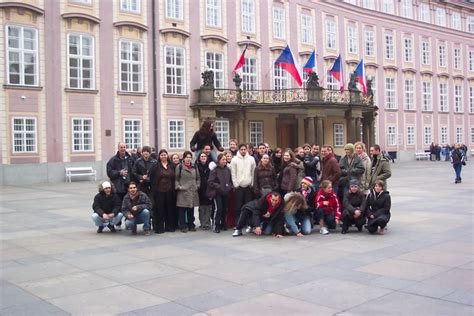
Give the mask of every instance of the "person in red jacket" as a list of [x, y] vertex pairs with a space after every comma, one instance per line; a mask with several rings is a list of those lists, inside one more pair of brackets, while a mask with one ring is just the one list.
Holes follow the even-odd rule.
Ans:
[[315, 202], [316, 213], [316, 217], [319, 222], [320, 228], [320, 234], [326, 235], [329, 234], [328, 228], [331, 229], [336, 229], [336, 221], [339, 221], [341, 216], [340, 205], [339, 201], [336, 195], [332, 190], [332, 186], [331, 181], [325, 180], [321, 182], [321, 188], [316, 197]]

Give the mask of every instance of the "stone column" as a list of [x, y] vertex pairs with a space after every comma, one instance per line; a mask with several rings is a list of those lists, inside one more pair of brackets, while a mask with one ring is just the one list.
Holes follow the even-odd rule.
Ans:
[[320, 146], [322, 146], [324, 143], [324, 134], [323, 121], [323, 117], [321, 116], [317, 116], [316, 119], [316, 143]]
[[312, 144], [314, 143], [316, 138], [315, 131], [315, 117], [311, 116], [310, 116], [306, 118], [306, 129], [305, 142]]
[[355, 128], [356, 138], [356, 142], [358, 141], [362, 141], [362, 129], [361, 124], [362, 118], [360, 117], [356, 117], [355, 120]]
[[366, 144], [367, 148], [375, 144], [375, 137], [374, 122], [374, 118], [372, 113], [365, 114], [362, 120], [363, 124], [363, 142]]

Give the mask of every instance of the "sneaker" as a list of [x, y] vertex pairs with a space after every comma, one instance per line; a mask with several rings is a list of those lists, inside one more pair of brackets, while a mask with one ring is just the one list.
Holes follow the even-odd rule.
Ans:
[[97, 230], [97, 233], [102, 233], [104, 228], [103, 226], [99, 226]]
[[242, 231], [238, 229], [235, 229], [233, 234], [231, 235], [234, 237], [242, 236]]
[[135, 225], [133, 225], [131, 229], [131, 233], [132, 235], [136, 235], [137, 233], [137, 226]]
[[145, 230], [144, 233], [145, 236], [150, 236], [151, 232], [150, 234], [150, 230]]
[[251, 233], [253, 231], [253, 227], [249, 226], [246, 228], [246, 233]]
[[110, 223], [107, 227], [109, 228], [110, 232], [115, 233], [116, 231], [115, 227], [111, 224]]
[[329, 232], [327, 228], [325, 227], [324, 227], [320, 229], [320, 234], [325, 235], [329, 234]]
[[119, 231], [121, 230], [121, 223], [120, 223], [116, 225], [115, 224], [115, 229]]

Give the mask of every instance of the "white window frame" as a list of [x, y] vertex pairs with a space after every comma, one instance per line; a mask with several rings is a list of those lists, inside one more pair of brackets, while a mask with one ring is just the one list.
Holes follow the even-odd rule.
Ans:
[[448, 84], [446, 83], [439, 83], [439, 111], [442, 112], [449, 112], [448, 93]]
[[[125, 144], [127, 148], [134, 149], [138, 149], [142, 147], [143, 139], [143, 125], [141, 119], [131, 118], [123, 118], [123, 139]], [[139, 127], [139, 129], [136, 128]]]
[[433, 143], [432, 131], [432, 127], [430, 126], [424, 126], [423, 129], [423, 135], [424, 145], [431, 145], [432, 141]]
[[415, 127], [413, 126], [407, 126], [407, 146], [412, 146], [416, 144], [416, 140]]
[[375, 56], [375, 32], [372, 30], [366, 30], [364, 31], [365, 47], [365, 55], [367, 56], [371, 56], [371, 57]]
[[394, 77], [385, 77], [385, 101], [386, 109], [397, 109], [396, 100], [397, 99], [396, 94], [396, 78]]
[[[119, 82], [120, 91], [127, 92], [133, 92], [140, 93], [144, 92], [143, 75], [144, 71], [143, 49], [143, 45], [141, 42], [125, 39], [121, 39], [119, 42], [119, 69], [120, 73]], [[129, 59], [122, 59], [124, 51], [124, 45], [128, 46], [125, 52]], [[139, 51], [136, 57], [134, 57], [134, 47], [138, 47]], [[138, 66], [138, 72], [134, 72], [133, 68]], [[126, 64], [126, 71], [124, 71], [122, 67]], [[134, 76], [138, 76], [138, 81], [134, 80]], [[124, 80], [123, 76], [126, 76], [126, 80]]]
[[407, 62], [413, 62], [413, 42], [412, 38], [410, 38], [406, 37], [405, 39], [404, 37], [404, 61]]
[[390, 126], [387, 126], [387, 146], [397, 146], [397, 131], [396, 126], [392, 125], [388, 125]]
[[222, 13], [222, 7], [221, 0], [206, 0], [206, 25], [211, 27], [215, 27], [219, 28], [222, 27], [222, 21], [221, 17]]
[[443, 125], [440, 129], [440, 134], [441, 144], [447, 144], [449, 142], [448, 133], [448, 127], [444, 126]]
[[405, 105], [405, 109], [408, 110], [415, 110], [415, 81], [412, 79], [405, 79], [404, 84]]
[[184, 119], [168, 119], [168, 145], [170, 150], [174, 150], [185, 149], [185, 123]]
[[463, 131], [463, 127], [456, 127], [456, 143], [464, 143], [463, 138], [464, 138]]
[[457, 113], [462, 113], [463, 111], [463, 92], [462, 85], [454, 85], [454, 112]]
[[375, 10], [375, 1], [373, 0], [362, 0], [362, 6], [363, 8]]
[[301, 26], [301, 42], [305, 44], [313, 44], [313, 19], [311, 15], [305, 14], [301, 14], [301, 20], [300, 18]]
[[262, 121], [249, 121], [249, 143], [253, 145], [254, 147], [258, 146], [258, 144], [263, 142], [264, 140], [264, 122]]
[[461, 30], [461, 16], [459, 12], [452, 12], [451, 15], [451, 28], [458, 30]]
[[273, 7], [272, 14], [273, 12], [273, 37], [277, 39], [285, 39], [286, 37], [286, 27], [285, 12], [284, 8], [278, 7]]
[[472, 33], [474, 33], [474, 16], [468, 16], [466, 19], [466, 28], [467, 32]]
[[92, 0], [68, 0], [72, 3], [77, 4], [90, 5], [92, 4]]
[[469, 89], [469, 113], [474, 113], [474, 86], [470, 86]]
[[429, 4], [425, 3], [420, 3], [419, 8], [419, 20], [423, 22], [430, 23], [431, 23], [431, 19], [430, 12]]
[[334, 123], [333, 126], [333, 137], [334, 147], [342, 147], [345, 145], [344, 136], [344, 124], [340, 123]]
[[430, 44], [430, 42], [428, 41], [422, 41], [421, 44], [421, 53], [422, 51], [421, 57], [421, 61], [422, 65], [430, 65], [431, 63]]
[[444, 43], [440, 43], [438, 49], [438, 54], [439, 58], [438, 59], [438, 66], [441, 67], [447, 67], [447, 62], [446, 64], [447, 59], [446, 54], [446, 44]]
[[384, 35], [384, 55], [385, 59], [388, 59], [393, 60], [395, 57], [395, 51], [394, 36], [392, 32], [385, 32]]
[[474, 127], [471, 127], [471, 144], [474, 144]]
[[208, 69], [213, 71], [214, 75], [214, 84], [216, 89], [223, 89], [225, 86], [224, 64], [225, 65], [224, 55], [222, 52], [210, 51], [205, 51], [205, 62]]
[[257, 59], [255, 58], [245, 58], [244, 64], [242, 68], [242, 89], [245, 90], [257, 90], [258, 88], [258, 68]]
[[455, 47], [453, 50], [453, 68], [457, 70], [460, 70], [462, 67], [461, 48]]
[[444, 9], [439, 7], [437, 7], [435, 13], [436, 18], [435, 20], [435, 24], [439, 26], [446, 26], [446, 13]]
[[335, 91], [340, 89], [339, 83], [330, 73], [330, 68], [332, 67], [329, 67], [326, 71], [326, 89], [330, 90]]
[[[94, 152], [94, 127], [92, 118], [82, 117], [71, 117], [71, 144], [72, 152], [76, 153], [83, 152]], [[89, 130], [85, 129], [86, 125], [85, 122], [89, 122], [88, 126]], [[86, 140], [90, 141], [88, 144]], [[76, 140], [79, 142], [76, 144]], [[76, 124], [76, 120], [78, 124]], [[78, 128], [76, 131], [76, 127]]]
[[[12, 153], [16, 154], [31, 153], [38, 153], [38, 139], [37, 130], [38, 130], [36, 117], [30, 117], [21, 116], [17, 117], [11, 117], [12, 147]], [[15, 131], [15, 120], [21, 120], [21, 129]], [[31, 130], [27, 130], [27, 120], [33, 122], [33, 127]], [[20, 141], [21, 144], [15, 145], [15, 141]], [[29, 140], [33, 144], [27, 144]], [[20, 146], [20, 150], [16, 149]], [[28, 149], [29, 147], [33, 147], [29, 150]]]
[[412, 19], [413, 17], [413, 7], [412, 0], [402, 0], [401, 3], [401, 14], [403, 17]]
[[170, 19], [179, 20], [183, 20], [184, 11], [183, 0], [166, 0], [165, 7], [166, 14], [166, 18]]
[[331, 49], [337, 49], [337, 38], [336, 27], [336, 23], [333, 18], [326, 18], [325, 23], [325, 28], [326, 48]]
[[250, 33], [254, 34], [255, 33], [256, 25], [255, 13], [256, 9], [256, 5], [254, 0], [241, 0], [241, 8], [242, 32], [246, 33]]
[[348, 52], [353, 54], [357, 54], [358, 52], [358, 36], [357, 27], [353, 25], [348, 25], [347, 30], [347, 38]]
[[230, 122], [227, 120], [223, 120], [219, 119], [214, 122], [214, 131], [219, 141], [223, 146], [225, 149], [229, 149], [230, 131]]
[[[68, 79], [68, 88], [73, 89], [93, 90], [95, 87], [95, 38], [88, 34], [72, 33], [67, 34], [67, 63], [68, 69], [67, 73]], [[83, 64], [87, 59], [90, 63], [91, 67], [90, 72], [91, 77], [87, 79], [90, 80], [90, 87], [84, 87], [85, 80], [83, 76], [84, 72]], [[72, 78], [71, 75], [71, 59], [77, 59], [77, 73], [78, 77], [76, 78], [78, 86], [76, 87], [72, 86], [71, 83]], [[81, 54], [71, 54], [70, 49], [71, 37], [78, 37], [78, 48], [77, 50], [81, 52]], [[82, 55], [84, 49], [83, 44], [84, 38], [88, 38], [90, 40], [91, 46], [90, 48], [91, 54], [90, 56], [86, 55]]]
[[[6, 52], [6, 62], [7, 78], [6, 82], [10, 85], [27, 86], [38, 86], [39, 82], [38, 67], [39, 69], [38, 50], [38, 29], [24, 26], [9, 24], [5, 26]], [[12, 73], [19, 76], [19, 83], [13, 83], [11, 79], [12, 74], [10, 64], [12, 62], [10, 54], [14, 54], [18, 55], [16, 64], [18, 64], [18, 72]], [[34, 60], [33, 63], [28, 63], [28, 65], [33, 65], [33, 73], [28, 73], [28, 77], [33, 77], [33, 84], [25, 83], [26, 70], [27, 66], [25, 62], [27, 55], [32, 55]], [[9, 29], [17, 29], [19, 36], [17, 39], [18, 43], [18, 47], [10, 47], [10, 42]], [[34, 34], [32, 41], [33, 49], [25, 48], [25, 31], [33, 32]]]
[[432, 111], [432, 92], [431, 81], [422, 81], [422, 93], [423, 107], [423, 111]]
[[275, 90], [288, 89], [289, 87], [289, 79], [288, 72], [279, 66], [277, 65], [273, 65], [273, 87]]
[[383, 0], [382, 3], [382, 12], [389, 14], [393, 14], [395, 13], [394, 0]]
[[141, 5], [140, 0], [120, 0], [120, 7], [121, 11], [130, 12], [140, 14], [141, 10]]
[[[182, 95], [186, 95], [186, 53], [185, 48], [181, 47], [173, 46], [165, 46], [164, 49], [165, 53], [164, 56], [165, 74], [164, 72], [165, 80], [165, 94]], [[182, 56], [182, 60], [180, 65], [177, 64], [177, 54], [180, 50]], [[167, 59], [168, 51], [172, 52], [171, 63], [167, 63]], [[170, 70], [168, 75], [168, 69]], [[167, 80], [170, 79], [170, 82]]]
[[474, 72], [474, 50], [470, 50], [468, 53], [469, 59], [469, 71]]

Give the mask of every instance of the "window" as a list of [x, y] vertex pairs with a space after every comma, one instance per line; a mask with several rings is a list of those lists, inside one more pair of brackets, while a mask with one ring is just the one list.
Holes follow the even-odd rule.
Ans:
[[183, 20], [183, 1], [181, 0], [166, 0], [166, 17], [171, 19], [182, 20]]
[[224, 58], [222, 53], [212, 52], [206, 52], [206, 65], [208, 69], [213, 71], [214, 75], [214, 82], [215, 88], [219, 89], [223, 89], [224, 87], [224, 63], [223, 58]]
[[461, 52], [460, 48], [454, 48], [454, 61], [453, 65], [454, 69], [460, 70], [461, 68]]
[[431, 22], [430, 11], [429, 4], [427, 3], [421, 3], [419, 7], [419, 17], [420, 21], [426, 22], [429, 23]]
[[286, 89], [289, 87], [288, 82], [288, 72], [286, 71], [282, 68], [279, 66], [275, 65], [273, 66], [274, 70], [274, 88], [275, 90], [282, 89]]
[[474, 143], [474, 127], [471, 127], [471, 143]]
[[362, 0], [362, 6], [365, 8], [375, 10], [375, 1], [373, 0]]
[[431, 126], [425, 126], [424, 129], [424, 145], [430, 145], [432, 142], [432, 130]]
[[356, 5], [356, 0], [344, 0], [344, 2], [351, 4]]
[[422, 91], [423, 107], [423, 111], [432, 111], [432, 95], [431, 82], [427, 81], [423, 81], [422, 84]]
[[404, 58], [405, 62], [412, 62], [413, 60], [413, 52], [412, 39], [410, 38], [405, 38], [404, 41]]
[[263, 122], [257, 121], [249, 121], [249, 125], [250, 135], [249, 134], [250, 139], [250, 143], [254, 146], [258, 146], [258, 144], [263, 142]]
[[216, 27], [221, 27], [221, 0], [206, 0], [206, 22], [207, 26]]
[[449, 111], [448, 106], [448, 99], [447, 84], [445, 83], [440, 83], [439, 86], [439, 92], [440, 106], [439, 111], [442, 112], [447, 112]]
[[394, 4], [393, 0], [383, 0], [382, 3], [382, 12], [390, 14], [394, 14], [395, 12], [394, 8]]
[[38, 62], [37, 31], [36, 29], [19, 26], [8, 25], [7, 28], [8, 37], [7, 56], [7, 68], [8, 84], [17, 85], [25, 85], [34, 86], [38, 85]]
[[469, 51], [469, 71], [474, 71], [474, 49], [473, 51]]
[[124, 121], [124, 125], [123, 129], [124, 133], [124, 141], [125, 143], [127, 148], [136, 149], [141, 148], [142, 146], [142, 135], [141, 120], [137, 119], [125, 119]]
[[302, 14], [301, 17], [301, 25], [302, 43], [308, 44], [312, 44], [313, 42], [313, 35], [312, 31], [313, 27], [312, 17], [308, 15]]
[[429, 42], [424, 41], [420, 44], [422, 44], [422, 64], [425, 65], [430, 65], [430, 49]]
[[455, 85], [454, 88], [454, 94], [455, 108], [455, 112], [459, 113], [462, 112], [463, 112], [463, 108], [462, 91], [462, 86], [460, 85]]
[[396, 97], [395, 78], [391, 77], [387, 77], [386, 79], [385, 77], [385, 94], [386, 99], [385, 101], [387, 110], [388, 109], [396, 109], [397, 107], [395, 103]]
[[342, 124], [337, 123], [333, 125], [333, 130], [334, 146], [336, 147], [340, 147], [344, 146], [344, 125]]
[[72, 152], [93, 152], [93, 126], [92, 119], [88, 118], [72, 118], [72, 145], [73, 143]]
[[229, 125], [229, 121], [225, 120], [216, 120], [214, 123], [214, 131], [219, 141], [223, 146], [224, 148], [228, 148], [229, 140], [229, 132], [230, 128]]
[[143, 92], [143, 56], [142, 52], [143, 48], [141, 43], [127, 40], [120, 40], [120, 69], [121, 73], [120, 86], [121, 91], [132, 92]]
[[461, 30], [461, 18], [460, 13], [454, 12], [453, 12], [451, 16], [451, 27], [454, 29]]
[[447, 144], [448, 142], [448, 128], [446, 127], [441, 127], [441, 144]]
[[123, 11], [127, 11], [135, 13], [140, 13], [140, 0], [121, 0], [121, 10]]
[[409, 18], [413, 18], [413, 11], [412, 0], [402, 0], [401, 7], [401, 15], [404, 17]]
[[358, 39], [357, 28], [354, 26], [348, 26], [348, 49], [349, 53], [352, 53], [357, 54], [358, 50]]
[[165, 47], [166, 56], [165, 57], [165, 65], [166, 89], [166, 93], [168, 94], [185, 95], [185, 52], [183, 48], [177, 47]]
[[285, 14], [284, 9], [275, 7], [274, 9], [273, 7], [273, 34], [274, 38], [281, 39], [285, 39]]
[[467, 31], [471, 33], [474, 33], [474, 16], [469, 16], [467, 19]]
[[469, 89], [469, 111], [470, 113], [474, 113], [474, 87], [472, 86], [470, 86]]
[[12, 122], [13, 138], [12, 136], [13, 144], [13, 153], [37, 153], [37, 137], [36, 118], [28, 117], [12, 117]]
[[385, 58], [388, 59], [394, 59], [394, 48], [393, 35], [390, 33], [385, 33]]
[[415, 145], [415, 128], [412, 126], [407, 126], [407, 145]]
[[330, 67], [326, 72], [326, 84], [327, 84], [326, 88], [329, 90], [338, 90], [340, 89], [338, 81], [330, 74]]
[[241, 0], [241, 4], [242, 24], [242, 31], [248, 33], [255, 33], [255, 5], [253, 0]]
[[387, 131], [387, 136], [388, 146], [396, 146], [397, 144], [397, 138], [396, 127], [394, 126], [388, 126]]
[[374, 31], [370, 30], [366, 30], [365, 33], [365, 55], [368, 56], [374, 56], [375, 54], [375, 46]]
[[94, 89], [94, 42], [91, 36], [76, 34], [70, 34], [68, 37], [68, 60], [69, 88], [78, 89]]
[[89, 5], [91, 4], [91, 0], [68, 0], [71, 2], [81, 4]]
[[436, 8], [436, 24], [440, 26], [446, 26], [446, 21], [445, 10], [441, 8]]
[[412, 79], [409, 79], [405, 80], [405, 109], [408, 110], [415, 110], [414, 97], [414, 82]]
[[326, 47], [330, 49], [336, 49], [336, 24], [334, 20], [330, 19], [326, 19]]
[[446, 45], [444, 43], [439, 45], [439, 55], [438, 53], [439, 59], [439, 67], [446, 67]]
[[245, 58], [245, 62], [242, 68], [242, 78], [243, 90], [256, 90], [258, 89], [257, 80], [257, 60], [254, 58]]
[[168, 135], [169, 149], [184, 149], [185, 147], [185, 143], [184, 139], [185, 133], [184, 124], [184, 120], [169, 120], [168, 123]]
[[461, 127], [457, 127], [456, 130], [456, 143], [464, 143], [463, 140], [463, 128]]

